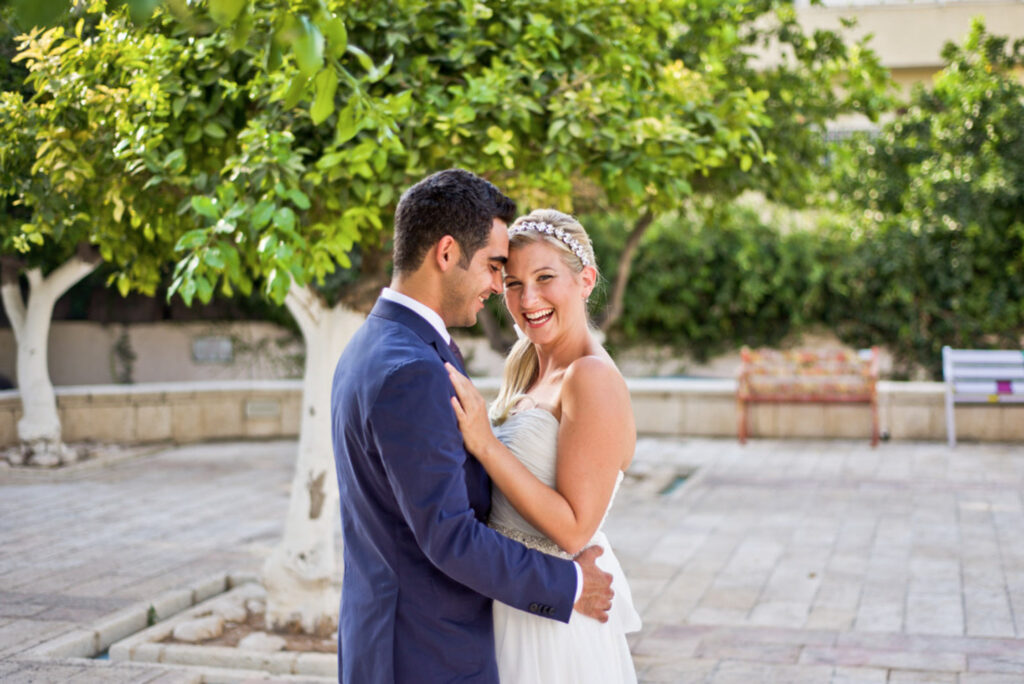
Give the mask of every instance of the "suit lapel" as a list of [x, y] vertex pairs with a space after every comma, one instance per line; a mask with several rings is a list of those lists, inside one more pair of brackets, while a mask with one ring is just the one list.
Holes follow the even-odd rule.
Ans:
[[407, 307], [387, 299], [379, 298], [371, 312], [370, 316], [378, 316], [402, 324], [410, 329], [428, 345], [432, 346], [442, 360], [450, 363], [464, 373], [464, 370], [455, 357], [448, 345], [433, 326], [421, 316]]

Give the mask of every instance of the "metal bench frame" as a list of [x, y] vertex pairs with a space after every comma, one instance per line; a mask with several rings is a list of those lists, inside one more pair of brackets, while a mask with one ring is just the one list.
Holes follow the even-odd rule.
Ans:
[[1024, 403], [1024, 350], [992, 350], [954, 349], [945, 345], [942, 350], [947, 434], [949, 447], [956, 446], [956, 430], [954, 409], [956, 403], [973, 404]]

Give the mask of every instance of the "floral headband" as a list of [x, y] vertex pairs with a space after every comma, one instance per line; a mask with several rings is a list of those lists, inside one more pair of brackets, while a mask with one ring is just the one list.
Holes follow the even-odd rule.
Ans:
[[563, 230], [545, 222], [541, 221], [523, 221], [512, 226], [508, 231], [508, 236], [510, 239], [517, 235], [530, 231], [536, 232], [552, 236], [564, 243], [580, 260], [584, 266], [590, 266], [591, 262], [581, 244], [569, 234]]

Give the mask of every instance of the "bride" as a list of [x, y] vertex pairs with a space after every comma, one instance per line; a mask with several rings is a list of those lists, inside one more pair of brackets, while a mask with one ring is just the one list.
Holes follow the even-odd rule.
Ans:
[[488, 415], [482, 395], [453, 366], [448, 368], [457, 394], [452, 400], [467, 449], [482, 462], [495, 484], [489, 525], [500, 533], [547, 553], [569, 558], [592, 544], [605, 549], [597, 564], [613, 575], [614, 600], [606, 623], [576, 613], [566, 625], [495, 602], [493, 615], [500, 682], [508, 683], [637, 682], [625, 635], [641, 627], [625, 577], [601, 527], [635, 449], [635, 428], [627, 385], [607, 352], [592, 335], [585, 306], [598, 278], [592, 246], [584, 228], [572, 217], [554, 210], [538, 210], [516, 220], [509, 229], [509, 254], [504, 277], [506, 305], [523, 336], [509, 353], [499, 394]]

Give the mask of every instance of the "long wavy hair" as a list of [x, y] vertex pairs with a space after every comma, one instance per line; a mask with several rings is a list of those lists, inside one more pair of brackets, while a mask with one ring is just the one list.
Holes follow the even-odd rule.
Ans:
[[[507, 419], [511, 410], [522, 397], [536, 379], [539, 366], [536, 350], [532, 342], [522, 335], [513, 346], [506, 359], [501, 386], [497, 397], [490, 407], [489, 416], [494, 424], [499, 425]], [[591, 241], [583, 226], [573, 217], [553, 209], [539, 209], [519, 218], [510, 226], [510, 230], [520, 224], [527, 222], [543, 222], [563, 231], [574, 239], [582, 248], [587, 259], [596, 271], [596, 262]], [[584, 268], [583, 262], [566, 244], [556, 237], [528, 229], [511, 237], [509, 245], [509, 251], [540, 241], [544, 241], [558, 250], [562, 260], [574, 274], [579, 274]]]

